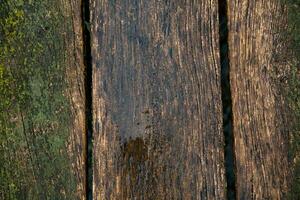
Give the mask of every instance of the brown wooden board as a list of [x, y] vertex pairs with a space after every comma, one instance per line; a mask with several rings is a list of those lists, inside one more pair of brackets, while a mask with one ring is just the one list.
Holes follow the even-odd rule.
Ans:
[[82, 40], [81, 1], [45, 0], [25, 1], [8, 0], [0, 2], [0, 109], [0, 199], [28, 199], [32, 200], [39, 199], [85, 199], [85, 110], [84, 72]]
[[[288, 127], [286, 124], [286, 113], [284, 99], [280, 97], [283, 93], [275, 82], [283, 77], [275, 73], [279, 64], [277, 57], [276, 51], [280, 50], [280, 54], [283, 54], [285, 50], [281, 48], [282, 44], [277, 41], [278, 35], [284, 33], [279, 31], [286, 13], [284, 7], [280, 6], [279, 1], [273, 0], [269, 1], [255, 0], [234, 0], [228, 2], [229, 46], [230, 74], [230, 79], [233, 107], [233, 123], [234, 143], [236, 162], [236, 183], [237, 199], [284, 199], [284, 194], [287, 190], [289, 169], [288, 154]], [[283, 71], [287, 71], [287, 66], [283, 66]]]
[[218, 34], [218, 6], [216, 0], [188, 1], [169, 0], [165, 1], [143, 0], [92, 0], [90, 8], [91, 12], [91, 27], [93, 67], [93, 114], [94, 126], [93, 157], [93, 199], [225, 199], [226, 185], [224, 175], [224, 164], [220, 76], [220, 68]]

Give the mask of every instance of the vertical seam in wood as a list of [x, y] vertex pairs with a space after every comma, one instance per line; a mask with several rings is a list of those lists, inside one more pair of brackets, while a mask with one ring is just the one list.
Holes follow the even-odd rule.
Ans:
[[236, 192], [236, 174], [235, 155], [234, 146], [233, 123], [232, 104], [232, 100], [230, 82], [230, 65], [228, 53], [229, 52], [228, 39], [228, 25], [227, 4], [227, 0], [218, 0], [219, 12], [219, 36], [221, 72], [221, 83], [222, 97], [223, 119], [223, 129], [225, 144], [224, 149], [225, 171], [227, 185], [226, 189], [227, 195], [227, 199], [231, 200], [232, 199], [237, 199]]
[[86, 128], [86, 145], [85, 149], [86, 155], [86, 184], [85, 182], [86, 198], [88, 200], [92, 200], [93, 198], [92, 194], [93, 174], [92, 160], [93, 158], [92, 152], [93, 146], [93, 125], [92, 104], [93, 106], [92, 99], [92, 65], [91, 46], [90, 25], [90, 0], [82, 0], [82, 18], [83, 42], [84, 54], [85, 76], [85, 110], [86, 120], [85, 124]]

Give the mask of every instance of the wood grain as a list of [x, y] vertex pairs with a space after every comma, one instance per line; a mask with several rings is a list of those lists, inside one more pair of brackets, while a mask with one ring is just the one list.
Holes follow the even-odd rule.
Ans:
[[[275, 76], [277, 64], [275, 51], [283, 44], [278, 43], [276, 39], [285, 16], [285, 11], [278, 1], [274, 0], [269, 1], [257, 0], [234, 0], [228, 1], [229, 25], [229, 44], [230, 76], [233, 107], [234, 133], [234, 144], [236, 160], [237, 194], [237, 199], [284, 199], [284, 195], [287, 190], [289, 169], [288, 154], [288, 128], [285, 123], [284, 100], [279, 96], [283, 94], [276, 85], [274, 79], [280, 78]], [[279, 53], [281, 54], [285, 53], [283, 49]], [[286, 71], [287, 67], [282, 69]]]
[[86, 199], [86, 183], [87, 179], [86, 175], [87, 149], [87, 145], [86, 105], [85, 83], [86, 79], [86, 67], [84, 61], [83, 29], [82, 14], [82, 1], [77, 0], [75, 1], [71, 1], [63, 0], [64, 2], [65, 13], [70, 15], [66, 17], [71, 18], [69, 26], [71, 34], [66, 39], [67, 60], [66, 73], [66, 78], [68, 82], [68, 95], [70, 103], [71, 119], [70, 133], [68, 151], [69, 155], [73, 160], [71, 161], [72, 165], [72, 171], [75, 173], [77, 186], [76, 193], [78, 199]]
[[181, 1], [169, 0], [165, 1], [141, 0], [91, 0], [91, 27], [93, 67], [93, 83], [94, 157], [93, 172], [94, 176], [93, 189], [94, 199], [225, 199], [224, 164], [220, 78], [220, 68], [218, 34], [218, 8], [216, 0], [192, 1], [193, 0]]

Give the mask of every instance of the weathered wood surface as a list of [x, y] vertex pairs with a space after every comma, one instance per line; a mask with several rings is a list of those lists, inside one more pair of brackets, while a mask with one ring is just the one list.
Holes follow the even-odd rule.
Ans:
[[67, 16], [70, 21], [67, 25], [71, 29], [70, 33], [66, 39], [67, 60], [66, 67], [66, 78], [68, 81], [68, 86], [67, 91], [69, 92], [68, 97], [70, 102], [71, 122], [68, 144], [68, 153], [71, 158], [72, 170], [76, 176], [76, 199], [86, 199], [87, 185], [86, 183], [87, 179], [86, 175], [87, 149], [87, 139], [86, 130], [87, 126], [86, 121], [86, 96], [85, 92], [86, 68], [84, 61], [83, 29], [82, 12], [82, 1], [78, 0], [69, 1], [63, 0], [66, 10]]
[[[285, 15], [285, 11], [278, 1], [274, 0], [269, 1], [257, 0], [234, 0], [228, 2], [229, 45], [230, 73], [230, 79], [233, 107], [234, 144], [236, 160], [236, 181], [237, 199], [284, 199], [284, 194], [287, 190], [289, 169], [288, 154], [288, 127], [285, 123], [286, 119], [283, 100], [280, 96], [281, 92], [275, 83], [275, 79], [282, 79], [276, 72], [278, 65], [282, 65], [276, 60], [276, 52], [282, 44], [277, 42], [278, 34], [285, 34], [282, 30], [278, 33], [282, 24]], [[284, 54], [286, 50], [282, 48], [279, 54]], [[287, 66], [283, 66], [283, 71], [288, 70]]]
[[[224, 161], [224, 141], [222, 128], [221, 71], [219, 49], [219, 13], [217, 0], [194, 1], [190, 0], [90, 0], [91, 23], [82, 22], [83, 1], [49, 0], [24, 1], [20, 0], [0, 1], [0, 195], [0, 199], [87, 199], [86, 176], [87, 137], [86, 100], [90, 96], [85, 94], [86, 69], [84, 62], [83, 25], [90, 27], [93, 71], [93, 199], [226, 199], [226, 188]], [[291, 124], [298, 119], [291, 119], [290, 109], [283, 86], [295, 91], [300, 85], [300, 80], [291, 87], [287, 86], [291, 60], [285, 53], [287, 40], [284, 36], [286, 9], [276, 0], [227, 0], [228, 15], [230, 80], [232, 98], [236, 191], [236, 199], [285, 199], [290, 186], [292, 168], [299, 165], [299, 152], [293, 152], [295, 158], [292, 162], [288, 161]], [[292, 200], [299, 196], [298, 192], [290, 196]], [[299, 99], [293, 102], [299, 110]], [[295, 92], [291, 98], [297, 98], [300, 94]]]
[[93, 100], [94, 138], [93, 193], [94, 199], [225, 199], [225, 191], [222, 122], [218, 33], [218, 23], [217, 0], [194, 1], [190, 0], [184, 1], [171, 0], [165, 1], [133, 0], [91, 0], [91, 22], [93, 69]]
[[62, 1], [58, 0], [52, 1], [39, 0], [35, 1], [9, 0], [0, 2], [0, 96], [0, 136], [0, 199], [85, 199], [85, 115], [84, 72], [82, 42], [81, 1]]

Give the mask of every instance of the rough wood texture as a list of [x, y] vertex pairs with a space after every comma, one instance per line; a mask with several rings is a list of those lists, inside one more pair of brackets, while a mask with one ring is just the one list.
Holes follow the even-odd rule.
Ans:
[[23, 1], [8, 0], [0, 2], [0, 100], [0, 156], [0, 198], [9, 200], [18, 199], [85, 199], [85, 115], [84, 72], [82, 42], [81, 1], [47, 0]]
[[86, 183], [87, 179], [86, 174], [87, 151], [86, 120], [86, 102], [85, 85], [86, 67], [84, 61], [83, 29], [82, 14], [82, 0], [70, 1], [63, 0], [65, 11], [68, 15], [68, 19], [72, 19], [69, 24], [71, 34], [66, 39], [66, 48], [68, 52], [67, 56], [66, 77], [68, 81], [68, 96], [70, 101], [72, 121], [70, 132], [68, 151], [69, 154], [72, 158], [72, 169], [76, 176], [77, 189], [76, 193], [77, 199], [86, 199]]
[[94, 165], [93, 169], [94, 177], [93, 193], [94, 199], [225, 199], [223, 144], [220, 75], [218, 35], [217, 0], [189, 1], [170, 0], [164, 1], [144, 0], [91, 0], [91, 22], [93, 69]]
[[234, 0], [228, 1], [229, 25], [229, 42], [230, 76], [233, 106], [234, 134], [234, 144], [236, 160], [237, 194], [237, 199], [282, 199], [287, 189], [288, 165], [287, 153], [288, 135], [288, 127], [285, 127], [284, 121], [283, 101], [278, 96], [281, 92], [274, 82], [275, 68], [277, 64], [274, 52], [278, 46], [275, 39], [277, 31], [284, 17], [284, 10], [276, 0], [267, 1], [259, 0]]

